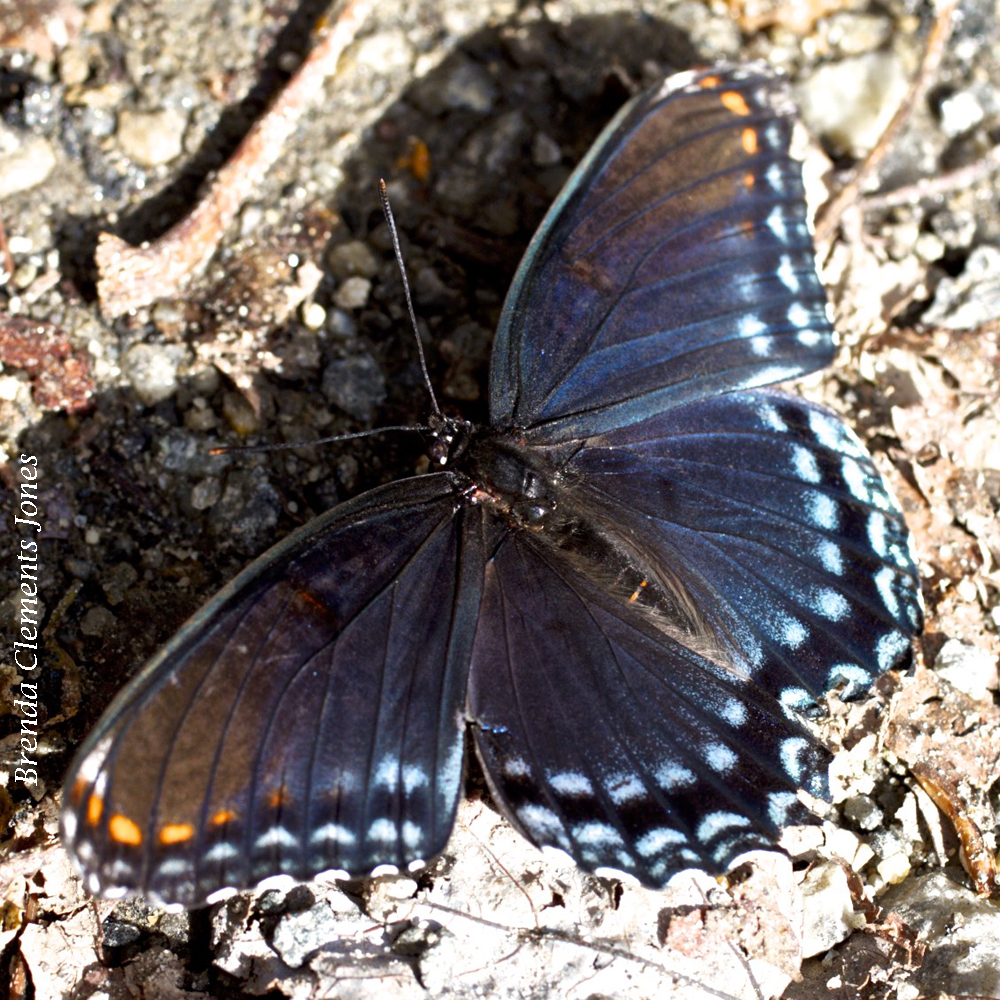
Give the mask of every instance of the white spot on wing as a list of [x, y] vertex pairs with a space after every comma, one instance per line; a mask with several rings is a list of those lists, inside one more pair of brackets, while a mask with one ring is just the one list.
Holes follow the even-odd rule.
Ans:
[[589, 822], [577, 826], [572, 829], [572, 835], [581, 845], [610, 847], [615, 846], [622, 846], [624, 842], [616, 829], [608, 824], [597, 822]]
[[800, 782], [804, 771], [804, 763], [800, 758], [808, 749], [809, 745], [807, 740], [801, 737], [791, 737], [781, 741], [780, 752], [782, 767], [793, 781]]
[[224, 887], [213, 892], [206, 896], [206, 904], [211, 905], [225, 900], [238, 894], [238, 890], [234, 887]]
[[403, 767], [402, 774], [404, 791], [409, 795], [418, 788], [429, 786], [429, 778], [425, 770], [417, 765], [410, 764]]
[[894, 570], [888, 567], [884, 567], [875, 575], [875, 584], [886, 608], [893, 617], [898, 617], [900, 610], [899, 601], [894, 586], [896, 578], [896, 574]]
[[239, 856], [240, 852], [236, 846], [227, 842], [221, 842], [212, 846], [203, 856], [203, 861], [210, 864], [226, 861]]
[[779, 701], [786, 717], [796, 719], [799, 713], [803, 712], [813, 704], [813, 700], [806, 689], [798, 687], [787, 687], [780, 692]]
[[372, 779], [373, 785], [383, 787], [392, 793], [397, 788], [400, 772], [400, 761], [398, 757], [387, 756], [380, 761], [376, 767]]
[[651, 830], [636, 843], [636, 849], [639, 854], [646, 858], [652, 857], [661, 853], [664, 849], [678, 845], [686, 842], [687, 837], [679, 831], [670, 828], [662, 827]]
[[757, 415], [765, 428], [780, 433], [787, 432], [788, 426], [779, 414], [774, 406], [765, 402], [760, 402], [754, 408]]
[[732, 829], [740, 829], [749, 827], [751, 821], [746, 817], [729, 811], [718, 811], [706, 815], [697, 827], [696, 836], [700, 842], [709, 842], [724, 833]]
[[297, 846], [298, 840], [289, 830], [279, 826], [273, 826], [263, 833], [254, 843], [254, 850], [262, 850], [277, 847], [286, 847], [291, 848]]
[[602, 878], [619, 880], [633, 886], [638, 886], [641, 884], [638, 878], [634, 875], [628, 872], [608, 867], [595, 867], [594, 874]]
[[740, 727], [746, 722], [747, 712], [744, 703], [734, 698], [730, 698], [725, 701], [720, 709], [720, 713], [723, 719], [734, 727]]
[[774, 622], [778, 629], [777, 636], [779, 641], [789, 648], [795, 649], [802, 645], [808, 637], [808, 631], [803, 623], [787, 613], [779, 613], [775, 615]]
[[396, 843], [398, 836], [398, 827], [393, 821], [387, 818], [379, 818], [372, 822], [367, 833], [367, 839], [376, 841], [380, 843], [387, 844]]
[[609, 796], [614, 803], [620, 805], [633, 800], [645, 797], [647, 793], [645, 786], [640, 777], [634, 773], [630, 775], [616, 775], [607, 782], [607, 791]]
[[780, 259], [776, 274], [778, 278], [787, 289], [794, 294], [798, 294], [801, 288], [801, 283], [791, 258], [787, 255], [783, 255]]
[[813, 483], [819, 483], [822, 478], [818, 463], [814, 454], [800, 445], [795, 445], [793, 451], [793, 462], [796, 476], [803, 481]]
[[549, 776], [549, 783], [556, 792], [567, 797], [578, 797], [592, 796], [594, 792], [592, 784], [586, 775], [576, 772], [560, 772]]
[[731, 769], [737, 762], [737, 755], [729, 748], [719, 743], [711, 743], [704, 746], [704, 752], [706, 763], [717, 772], [724, 773]]
[[809, 329], [813, 317], [809, 310], [799, 302], [794, 302], [788, 307], [786, 315], [790, 324], [801, 331], [800, 337], [807, 333], [812, 333], [815, 342], [818, 342], [819, 338], [817, 331]]
[[788, 239], [788, 232], [785, 220], [780, 205], [775, 205], [769, 213], [765, 222], [766, 226], [777, 239], [782, 243], [787, 243]]
[[888, 547], [886, 533], [887, 522], [885, 517], [880, 513], [872, 511], [869, 515], [867, 527], [868, 537], [874, 551], [881, 558], [885, 558], [888, 554]]
[[849, 604], [842, 594], [829, 588], [823, 588], [814, 594], [812, 599], [819, 614], [831, 621], [839, 621], [848, 616], [850, 609]]
[[506, 776], [515, 778], [528, 776], [530, 773], [530, 769], [528, 765], [522, 758], [515, 757], [504, 759], [502, 766], [502, 771]]
[[671, 791], [695, 783], [696, 777], [691, 770], [675, 762], [668, 761], [659, 767], [654, 776], [658, 785], [666, 791]]
[[792, 792], [784, 791], [770, 793], [767, 795], [768, 807], [768, 815], [771, 821], [775, 826], [780, 828], [787, 825], [792, 812], [798, 804], [797, 796]]
[[876, 652], [877, 660], [880, 670], [884, 671], [889, 669], [897, 663], [901, 657], [910, 646], [910, 640], [900, 632], [893, 631], [880, 638], [876, 645]]
[[837, 529], [839, 522], [839, 511], [836, 503], [832, 498], [821, 492], [814, 492], [810, 495], [808, 503], [810, 515], [813, 523], [822, 529], [832, 531]]
[[846, 699], [853, 698], [871, 685], [871, 675], [859, 665], [851, 663], [840, 663], [832, 667], [829, 672], [827, 682], [828, 689], [832, 689], [842, 684], [847, 684], [840, 696]]
[[818, 543], [817, 548], [817, 555], [821, 564], [827, 571], [836, 575], [841, 575], [843, 572], [843, 558], [839, 545], [832, 541], [825, 539]]
[[523, 824], [539, 836], [563, 840], [563, 825], [558, 816], [551, 810], [546, 807], [536, 804], [526, 804], [516, 810], [518, 817]]
[[311, 835], [310, 842], [314, 844], [335, 843], [340, 845], [349, 846], [356, 843], [356, 835], [349, 829], [341, 825], [333, 823], [327, 823], [317, 828]]
[[767, 326], [756, 314], [750, 313], [746, 313], [741, 315], [737, 322], [737, 333], [740, 338], [749, 339], [765, 334], [767, 330]]

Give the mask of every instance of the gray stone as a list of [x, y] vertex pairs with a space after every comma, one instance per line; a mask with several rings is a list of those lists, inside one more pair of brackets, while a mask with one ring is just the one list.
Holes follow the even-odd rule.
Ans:
[[934, 669], [953, 686], [977, 699], [982, 700], [989, 698], [991, 690], [997, 687], [997, 665], [993, 657], [984, 650], [956, 639], [951, 639], [944, 644], [938, 653], [934, 663]]
[[812, 131], [825, 137], [838, 148], [856, 157], [862, 157], [872, 148], [905, 94], [908, 86], [907, 73], [899, 57], [888, 51], [880, 51], [819, 66], [799, 87], [797, 93], [802, 114]]
[[147, 344], [139, 343], [129, 348], [122, 357], [121, 366], [124, 375], [141, 401], [150, 406], [167, 399], [175, 393], [178, 387], [178, 370], [187, 357], [187, 347], [176, 344]]
[[912, 973], [913, 982], [920, 987], [921, 995], [953, 994], [992, 997], [1000, 996], [1000, 964], [996, 961], [1000, 947], [1000, 912], [992, 902], [978, 897], [943, 871], [937, 871], [908, 881], [887, 891], [879, 901], [887, 910], [895, 912], [920, 939], [933, 943], [920, 967]]
[[358, 354], [331, 361], [323, 373], [323, 393], [330, 401], [359, 421], [368, 422], [373, 418], [378, 408], [386, 399], [386, 385], [384, 376], [374, 359], [369, 354]]
[[856, 927], [864, 923], [864, 917], [856, 917], [846, 874], [839, 864], [830, 862], [817, 865], [809, 870], [801, 885], [803, 911], [801, 953], [804, 959], [827, 951], [847, 938]]

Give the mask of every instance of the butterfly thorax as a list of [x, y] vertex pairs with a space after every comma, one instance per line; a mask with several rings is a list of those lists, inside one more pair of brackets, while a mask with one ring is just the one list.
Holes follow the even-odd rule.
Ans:
[[595, 582], [612, 612], [642, 623], [642, 627], [665, 634], [718, 665], [727, 667], [732, 657], [717, 628], [698, 609], [698, 598], [682, 583], [676, 571], [623, 532], [621, 513], [594, 495], [574, 473], [563, 448], [550, 452], [528, 444], [519, 432], [473, 431], [457, 469], [471, 480], [463, 492], [467, 501], [490, 510], [517, 536], [567, 572]]

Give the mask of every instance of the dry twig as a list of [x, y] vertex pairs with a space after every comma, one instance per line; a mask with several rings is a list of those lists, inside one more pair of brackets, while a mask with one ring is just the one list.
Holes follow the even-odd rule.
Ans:
[[213, 254], [220, 238], [242, 205], [276, 161], [284, 145], [304, 113], [318, 97], [327, 78], [332, 75], [346, 46], [355, 38], [358, 28], [374, 5], [374, 0], [349, 0], [338, 16], [325, 26], [323, 36], [263, 116], [255, 123], [192, 212], [151, 244], [135, 248], [111, 233], [100, 234], [96, 254], [99, 276], [98, 291], [102, 312], [110, 318], [177, 293], [189, 278], [204, 267]]
[[816, 243], [825, 243], [832, 237], [845, 210], [858, 200], [860, 191], [866, 179], [876, 172], [900, 130], [924, 96], [935, 78], [952, 32], [953, 18], [959, 0], [943, 0], [928, 38], [923, 60], [909, 91], [875, 145], [847, 182], [818, 212], [815, 228]]

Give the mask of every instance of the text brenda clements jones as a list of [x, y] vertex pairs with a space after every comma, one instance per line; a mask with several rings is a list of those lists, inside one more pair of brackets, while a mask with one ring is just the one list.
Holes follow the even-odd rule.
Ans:
[[[38, 542], [32, 537], [20, 537], [18, 557], [20, 568], [19, 641], [14, 641], [14, 661], [20, 675], [20, 696], [13, 701], [21, 720], [20, 758], [14, 761], [15, 779], [27, 785], [37, 785], [38, 711], [38, 686], [39, 612], [38, 581], [39, 577]], [[18, 512], [14, 516], [15, 534], [33, 530], [36, 535], [41, 533], [38, 481], [39, 475], [37, 456], [21, 454], [19, 458], [19, 479]]]

